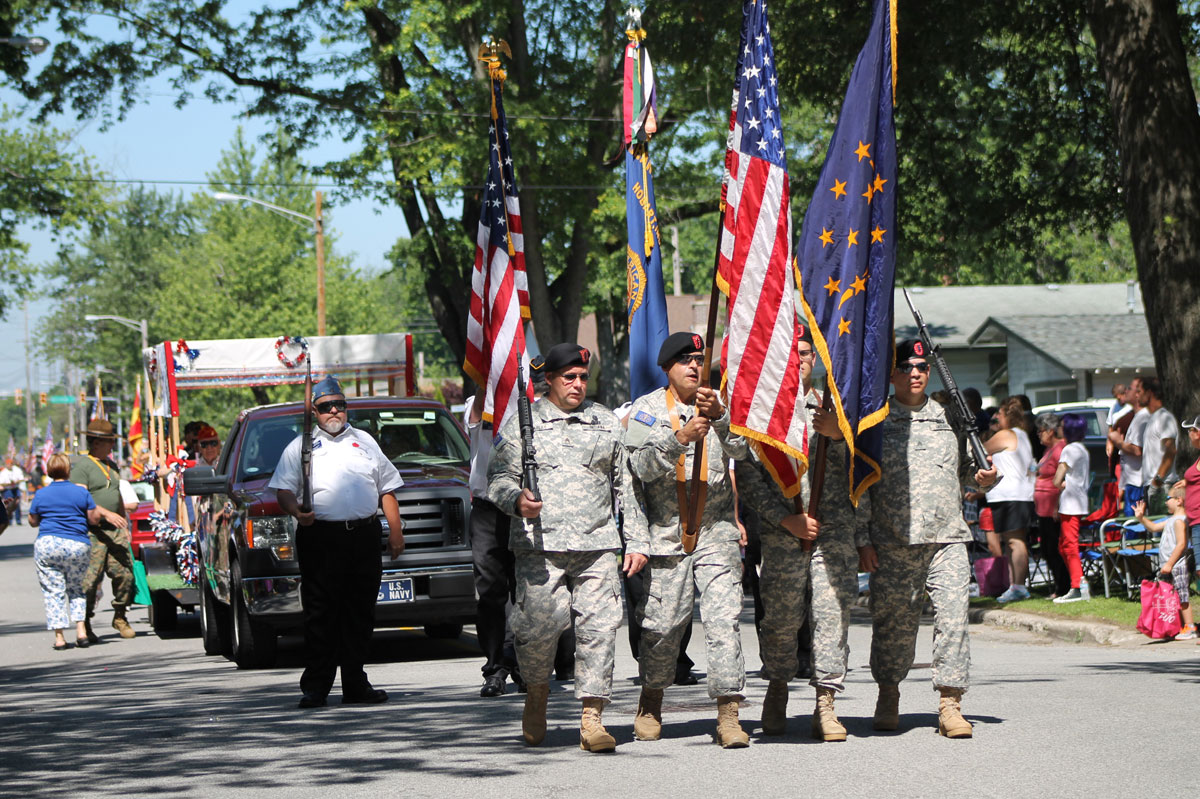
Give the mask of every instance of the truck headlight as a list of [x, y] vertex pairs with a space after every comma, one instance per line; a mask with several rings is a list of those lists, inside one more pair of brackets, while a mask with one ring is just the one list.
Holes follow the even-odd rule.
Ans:
[[268, 549], [280, 560], [291, 560], [295, 558], [295, 538], [296, 520], [290, 516], [266, 516], [247, 519], [247, 543], [251, 548]]

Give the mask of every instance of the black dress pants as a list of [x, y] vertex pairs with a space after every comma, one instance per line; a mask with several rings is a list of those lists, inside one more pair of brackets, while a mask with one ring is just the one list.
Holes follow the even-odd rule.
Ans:
[[[507, 624], [515, 596], [514, 557], [509, 544], [511, 518], [487, 500], [475, 496], [472, 501], [470, 535], [477, 602], [476, 633], [485, 662], [482, 668], [483, 677], [517, 675], [518, 670], [512, 633]], [[555, 658], [555, 672], [561, 680], [573, 674], [575, 642], [574, 630], [572, 626], [560, 637]]]
[[304, 693], [326, 696], [332, 687], [336, 671], [340, 666], [343, 697], [361, 695], [372, 689], [364, 669], [374, 625], [376, 603], [382, 574], [381, 547], [382, 526], [377, 520], [353, 530], [346, 530], [344, 524], [318, 521], [309, 527], [298, 527], [297, 547], [301, 576], [301, 601], [304, 615], [305, 667], [299, 685]]

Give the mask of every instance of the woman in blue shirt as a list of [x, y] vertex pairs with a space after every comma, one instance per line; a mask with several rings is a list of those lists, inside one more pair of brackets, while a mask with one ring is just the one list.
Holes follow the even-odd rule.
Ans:
[[34, 545], [34, 557], [45, 605], [48, 629], [55, 630], [54, 650], [62, 651], [70, 647], [63, 634], [70, 621], [75, 623], [77, 636], [76, 645], [81, 648], [88, 646], [85, 627], [86, 603], [83, 581], [89, 562], [91, 545], [88, 534], [88, 525], [99, 523], [101, 514], [87, 489], [68, 481], [71, 468], [69, 456], [60, 452], [49, 459], [46, 471], [53, 481], [35, 494], [29, 510], [29, 524], [40, 529]]

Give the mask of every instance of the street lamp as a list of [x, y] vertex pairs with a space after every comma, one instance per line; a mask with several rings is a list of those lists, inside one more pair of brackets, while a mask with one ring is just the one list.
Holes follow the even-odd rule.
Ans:
[[143, 352], [148, 346], [148, 328], [146, 319], [135, 320], [115, 315], [100, 315], [88, 314], [84, 316], [85, 321], [112, 321], [122, 325], [128, 328], [140, 331], [142, 348]]
[[42, 37], [35, 36], [33, 37], [14, 37], [0, 38], [0, 44], [5, 44], [13, 47], [27, 49], [35, 54], [39, 54], [47, 49], [49, 45], [49, 41]]
[[315, 213], [313, 217], [248, 196], [224, 192], [214, 192], [212, 197], [219, 202], [234, 202], [243, 201], [262, 206], [278, 214], [304, 221], [313, 225], [316, 237], [317, 297], [317, 331], [319, 336], [324, 336], [326, 332], [325, 318], [326, 314], [325, 297], [324, 252], [324, 236], [322, 206], [322, 191], [315, 191]]

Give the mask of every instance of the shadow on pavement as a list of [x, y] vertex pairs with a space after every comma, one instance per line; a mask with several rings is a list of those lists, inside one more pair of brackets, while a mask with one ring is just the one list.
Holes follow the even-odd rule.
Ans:
[[[1173, 660], [1134, 662], [1104, 663], [1090, 664], [1085, 668], [1103, 672], [1133, 673], [1173, 675], [1181, 682], [1200, 683], [1200, 660]], [[1195, 642], [1178, 642], [1181, 648], [1185, 645], [1191, 645]]]

